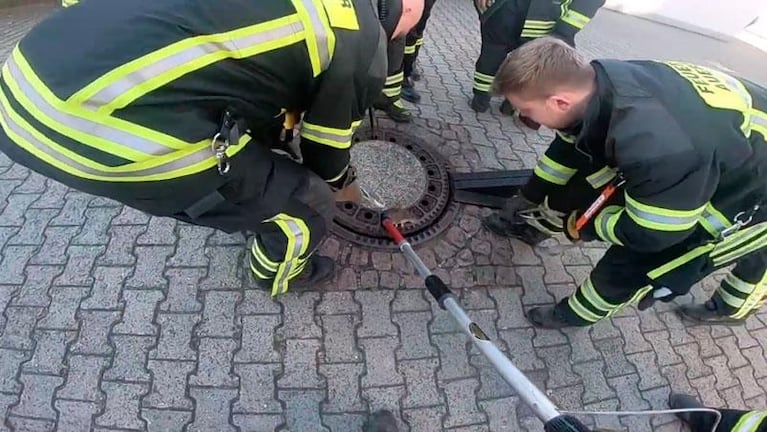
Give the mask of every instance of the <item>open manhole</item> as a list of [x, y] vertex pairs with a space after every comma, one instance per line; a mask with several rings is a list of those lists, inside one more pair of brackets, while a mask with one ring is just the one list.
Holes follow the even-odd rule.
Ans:
[[[370, 190], [389, 207], [406, 208], [412, 219], [400, 228], [403, 233], [413, 245], [428, 241], [448, 228], [456, 216], [458, 205], [452, 201], [452, 182], [446, 161], [422, 140], [396, 130], [379, 128], [373, 133], [369, 127], [363, 127], [355, 133], [351, 160], [358, 172], [361, 184], [366, 190]], [[381, 249], [396, 249], [395, 245], [381, 226], [381, 211], [367, 205], [347, 202], [337, 204], [337, 211], [331, 231], [336, 235], [358, 245]]]

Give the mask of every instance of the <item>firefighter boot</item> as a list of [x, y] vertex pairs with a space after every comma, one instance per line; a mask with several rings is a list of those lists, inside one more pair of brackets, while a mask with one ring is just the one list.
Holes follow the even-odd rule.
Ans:
[[498, 236], [505, 237], [515, 238], [531, 246], [535, 246], [545, 240], [549, 238], [549, 236], [525, 222], [516, 221], [507, 219], [502, 213], [495, 213], [481, 220], [484, 227]]
[[[289, 282], [289, 290], [301, 290], [312, 289], [332, 278], [334, 274], [335, 266], [334, 261], [330, 258], [319, 255], [314, 255], [309, 258], [302, 272]], [[256, 278], [256, 284], [260, 289], [272, 290], [273, 279], [269, 279], [265, 280]]]
[[364, 427], [364, 432], [398, 432], [398, 429], [396, 419], [390, 411], [386, 410], [379, 410], [371, 415]]
[[408, 123], [412, 121], [412, 115], [409, 110], [402, 105], [400, 100], [394, 102], [378, 103], [374, 104], [374, 108], [385, 112], [388, 117], [394, 121], [398, 123]]
[[412, 103], [419, 103], [421, 99], [421, 95], [419, 93], [415, 88], [412, 79], [409, 77], [405, 77], [402, 84], [401, 95], [402, 99]]
[[490, 105], [490, 100], [491, 98], [489, 94], [485, 93], [475, 93], [470, 103], [471, 108], [476, 112], [480, 113], [484, 113], [489, 109]]
[[718, 307], [717, 303], [712, 300], [708, 300], [702, 304], [680, 306], [677, 310], [679, 314], [682, 318], [702, 324], [712, 324], [735, 325], [742, 324], [748, 316], [738, 319], [725, 314]]
[[504, 99], [500, 106], [500, 111], [503, 115], [512, 116], [514, 115], [515, 111], [515, 110], [511, 105], [508, 100]]
[[529, 309], [526, 314], [527, 319], [535, 326], [539, 328], [558, 329], [573, 326], [558, 314], [557, 311], [556, 306], [545, 306], [541, 307], [537, 307]]
[[[671, 393], [668, 402], [670, 408], [676, 410], [688, 409], [689, 410], [706, 408], [698, 400], [691, 396], [684, 394]], [[716, 415], [712, 413], [700, 412], [680, 412], [674, 414], [682, 421], [691, 426], [695, 424], [713, 425], [713, 424], [716, 419]]]

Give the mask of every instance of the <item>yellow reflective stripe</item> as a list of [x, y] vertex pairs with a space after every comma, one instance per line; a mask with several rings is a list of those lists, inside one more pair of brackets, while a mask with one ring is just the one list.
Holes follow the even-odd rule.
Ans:
[[730, 432], [756, 432], [761, 424], [767, 417], [767, 411], [753, 411], [745, 414], [740, 418], [738, 422], [733, 428]]
[[767, 140], [767, 113], [755, 109], [751, 111], [751, 119], [750, 128], [752, 131], [760, 133], [763, 137], [763, 139]]
[[612, 315], [616, 313], [620, 310], [625, 306], [633, 304], [640, 300], [651, 291], [654, 289], [649, 285], [642, 288], [635, 293], [634, 296], [625, 303], [620, 306], [614, 310], [611, 314]]
[[752, 284], [742, 280], [730, 273], [725, 277], [724, 282], [726, 282], [728, 286], [744, 294], [751, 294], [755, 288], [756, 284]]
[[415, 54], [416, 50], [416, 45], [407, 45], [404, 50], [404, 54], [409, 55]]
[[382, 92], [387, 97], [392, 98], [397, 96], [401, 94], [401, 85], [391, 88], [384, 88]]
[[400, 72], [393, 75], [387, 77], [385, 81], [385, 85], [390, 85], [397, 84], [401, 83], [404, 79], [404, 72]]
[[654, 269], [646, 274], [652, 279], [656, 279], [661, 276], [666, 274], [675, 269], [697, 258], [710, 252], [715, 248], [715, 244], [707, 244], [695, 248], [688, 252], [665, 264]]
[[641, 203], [633, 198], [626, 192], [625, 194], [626, 210], [631, 219], [639, 225], [646, 228], [661, 231], [684, 231], [690, 229], [697, 223], [705, 205], [693, 210], [676, 210], [657, 207]]
[[546, 155], [543, 155], [534, 169], [534, 173], [543, 179], [558, 185], [566, 185], [569, 181], [578, 170], [567, 167], [553, 160]]
[[351, 147], [351, 142], [354, 131], [356, 127], [354, 122], [349, 129], [340, 129], [321, 126], [306, 122], [304, 122], [301, 127], [300, 136], [307, 139], [335, 148], [342, 149], [346, 149]]
[[726, 291], [720, 288], [717, 292], [725, 303], [729, 306], [738, 310], [744, 305], [745, 301], [744, 299], [734, 296]]
[[422, 37], [418, 37], [418, 39], [416, 41], [416, 46], [422, 46], [424, 42], [424, 38]]
[[548, 35], [551, 31], [552, 30], [523, 30], [521, 34], [521, 37], [526, 38], [531, 38], [529, 39], [544, 37]]
[[555, 27], [556, 23], [555, 21], [551, 21], [529, 20], [524, 21], [524, 28], [527, 29], [547, 30], [551, 29]]
[[576, 139], [576, 136], [562, 132], [557, 130], [555, 133], [558, 138], [568, 143], [575, 143]]
[[561, 20], [574, 27], [578, 29], [582, 29], [590, 20], [589, 17], [571, 9], [566, 12], [561, 18]]
[[[148, 155], [162, 155], [175, 150], [188, 148], [189, 144], [161, 133], [149, 133], [150, 129], [134, 126], [132, 131], [123, 126], [132, 124], [125, 121], [105, 121], [108, 117], [98, 115], [60, 100], [36, 75], [18, 48], [16, 48], [3, 67], [3, 78], [16, 101], [31, 115], [42, 124], [66, 136], [91, 147], [133, 161], [145, 159]], [[119, 127], [112, 126], [119, 123]]]
[[602, 319], [603, 317], [595, 314], [582, 305], [575, 295], [571, 295], [568, 300], [568, 305], [574, 313], [584, 320], [588, 322], [594, 323]]
[[491, 88], [491, 84], [483, 84], [475, 81], [472, 88], [482, 92], [489, 92]]
[[474, 78], [475, 82], [479, 81], [477, 82], [491, 83], [493, 82], [495, 77], [493, 75], [489, 75], [481, 73], [482, 72], [475, 71], [474, 74]]
[[704, 210], [701, 218], [699, 221], [701, 224], [713, 237], [718, 238], [724, 230], [732, 226], [732, 223], [717, 209], [709, 202]]
[[711, 255], [713, 262], [716, 266], [735, 260], [747, 254], [759, 249], [767, 245], [767, 223], [761, 223], [740, 231], [727, 238], [723, 241], [717, 244]]
[[287, 239], [287, 243], [285, 261], [280, 264], [274, 278], [271, 295], [274, 296], [287, 292], [290, 275], [294, 267], [300, 264], [299, 259], [307, 250], [310, 237], [308, 228], [304, 221], [286, 214], [281, 213], [265, 221], [266, 222], [273, 222], [278, 225], [285, 235]]
[[586, 179], [591, 186], [595, 189], [598, 189], [610, 182], [617, 175], [616, 170], [608, 166], [606, 166], [598, 171], [586, 177]]
[[292, 279], [302, 273], [305, 268], [306, 264], [308, 261], [307, 259], [301, 260], [299, 258], [299, 262], [291, 272], [288, 279]]
[[262, 280], [266, 280], [270, 279], [270, 276], [266, 275], [265, 275], [258, 270], [252, 261], [249, 264], [251, 270], [254, 275], [258, 278]]
[[623, 243], [618, 238], [615, 232], [615, 227], [624, 211], [622, 207], [613, 205], [605, 208], [597, 215], [594, 222], [597, 235], [603, 240], [612, 244], [623, 246]]
[[[210, 149], [210, 143], [206, 141], [189, 146], [187, 150], [172, 153], [145, 161], [118, 167], [106, 167], [89, 160], [54, 142], [31, 126], [20, 116], [12, 110], [4, 93], [0, 92], [0, 123], [8, 136], [18, 145], [55, 168], [77, 177], [100, 181], [123, 182], [149, 181], [164, 180], [196, 173], [214, 167], [217, 161]], [[251, 137], [244, 135], [239, 144], [230, 146], [226, 152], [228, 156], [233, 156], [244, 148]]]
[[61, 3], [64, 8], [69, 7], [74, 5], [78, 3], [80, 1], [78, 0], [62, 0], [62, 2]]
[[296, 13], [288, 16], [223, 33], [193, 37], [179, 41], [113, 69], [70, 97], [68, 101], [73, 104], [80, 104], [91, 110], [105, 114], [109, 114], [128, 105], [137, 99], [185, 75], [227, 58], [242, 59], [287, 46], [304, 40], [305, 36], [304, 26]]
[[595, 308], [600, 310], [606, 313], [613, 311], [615, 308], [620, 306], [620, 304], [616, 305], [610, 303], [603, 299], [603, 298], [596, 290], [589, 276], [581, 286], [581, 292], [584, 296]]
[[280, 263], [273, 261], [263, 252], [258, 244], [258, 242], [254, 239], [251, 250], [253, 256], [259, 264], [265, 269], [272, 272], [276, 272]]
[[740, 310], [731, 316], [737, 319], [745, 318], [750, 312], [759, 308], [767, 292], [767, 273], [765, 273], [761, 280], [755, 285], [753, 290], [745, 300]]

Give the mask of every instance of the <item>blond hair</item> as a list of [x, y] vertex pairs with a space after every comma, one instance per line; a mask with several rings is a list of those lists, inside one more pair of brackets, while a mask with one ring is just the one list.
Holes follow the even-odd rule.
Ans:
[[586, 83], [593, 78], [594, 74], [593, 70], [587, 61], [574, 49], [561, 40], [551, 37], [543, 37], [526, 43], [509, 54], [500, 67], [495, 77], [491, 91], [496, 95], [517, 94], [532, 98], [547, 97], [559, 88], [566, 86], [577, 86]]

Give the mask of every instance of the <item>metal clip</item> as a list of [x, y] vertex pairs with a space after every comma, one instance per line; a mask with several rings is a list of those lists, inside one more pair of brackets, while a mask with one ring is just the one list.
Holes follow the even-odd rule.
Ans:
[[215, 156], [217, 160], [217, 168], [220, 175], [224, 175], [228, 173], [230, 169], [229, 157], [225, 154], [230, 145], [228, 139], [222, 138], [221, 133], [217, 133], [213, 138], [211, 145], [211, 149]]
[[723, 239], [730, 236], [738, 231], [743, 227], [751, 223], [753, 219], [753, 217], [759, 209], [761, 207], [758, 205], [754, 205], [753, 208], [748, 211], [743, 211], [737, 214], [733, 219], [733, 225], [727, 228], [721, 232], [721, 238]]

